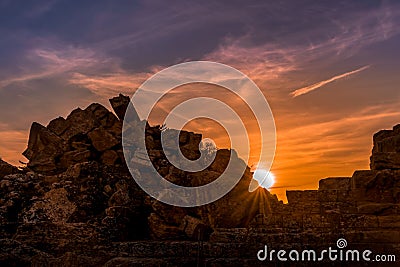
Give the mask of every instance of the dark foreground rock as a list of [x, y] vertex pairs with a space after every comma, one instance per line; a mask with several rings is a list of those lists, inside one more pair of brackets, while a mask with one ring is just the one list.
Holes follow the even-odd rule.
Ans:
[[[211, 182], [223, 173], [232, 154], [235, 165], [246, 167], [242, 178], [232, 191], [222, 198], [208, 205], [190, 208], [181, 208], [164, 204], [148, 196], [136, 183], [132, 175], [146, 178], [148, 167], [142, 157], [144, 152], [137, 145], [135, 138], [130, 146], [133, 157], [126, 160], [134, 161], [138, 169], [130, 173], [127, 169], [121, 143], [122, 123], [130, 99], [121, 95], [110, 100], [116, 116], [100, 104], [93, 104], [84, 109], [76, 109], [66, 118], [57, 118], [45, 126], [36, 123], [32, 123], [27, 150], [23, 153], [30, 161], [25, 169], [18, 169], [0, 160], [0, 266], [225, 266], [265, 266], [266, 262], [257, 261], [257, 252], [266, 245], [273, 249], [325, 249], [336, 246], [338, 238], [346, 238], [349, 248], [369, 249], [376, 253], [394, 254], [400, 256], [400, 196], [399, 125], [388, 131], [381, 131], [374, 136], [374, 146], [371, 158], [371, 170], [356, 171], [352, 177], [327, 178], [320, 181], [319, 190], [287, 191], [288, 204], [284, 204], [266, 190], [260, 188], [250, 194], [248, 188], [252, 174], [234, 151], [224, 149], [216, 151], [214, 162], [202, 172], [194, 173], [181, 171], [169, 163], [161, 146], [161, 134], [165, 129], [159, 126], [150, 126], [136, 114], [130, 115], [130, 133], [136, 135], [140, 125], [146, 127], [146, 148], [152, 162], [159, 173], [169, 181], [186, 186], [198, 186]], [[200, 134], [182, 131], [178, 137], [182, 153], [190, 160], [200, 158], [199, 144], [202, 138]], [[327, 266], [341, 266], [329, 262], [323, 262]]]
[[5, 176], [11, 174], [18, 173], [18, 168], [15, 167], [8, 163], [0, 159], [0, 179], [1, 179]]

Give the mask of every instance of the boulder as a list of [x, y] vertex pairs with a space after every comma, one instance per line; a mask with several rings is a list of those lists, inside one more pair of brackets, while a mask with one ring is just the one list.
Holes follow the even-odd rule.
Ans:
[[63, 154], [60, 159], [60, 167], [64, 168], [65, 169], [77, 163], [90, 161], [89, 160], [92, 154], [90, 150], [72, 150], [74, 151], [69, 151]]
[[68, 115], [65, 121], [66, 126], [66, 130], [60, 135], [61, 138], [67, 141], [71, 140], [72, 137], [79, 135], [85, 135], [95, 128], [100, 126], [93, 113], [88, 110], [84, 110], [77, 108]]
[[69, 126], [69, 125], [63, 117], [59, 117], [51, 121], [50, 122], [47, 126], [48, 129], [53, 132], [57, 135], [59, 136], [63, 134]]
[[97, 151], [102, 152], [106, 150], [108, 150], [119, 144], [120, 144], [120, 140], [119, 140], [111, 133], [104, 128], [103, 127], [99, 127], [88, 133], [88, 136], [93, 146]]
[[101, 157], [101, 163], [112, 166], [112, 165], [116, 164], [116, 163], [120, 158], [120, 157], [116, 151], [112, 150], [108, 150], [104, 151]]
[[62, 138], [61, 138], [51, 131], [42, 125], [38, 123], [34, 122], [31, 127], [29, 136], [28, 147], [23, 153], [24, 156], [29, 159], [28, 167], [36, 171], [41, 172], [51, 172], [57, 170], [56, 161], [65, 151], [66, 147], [65, 143]]

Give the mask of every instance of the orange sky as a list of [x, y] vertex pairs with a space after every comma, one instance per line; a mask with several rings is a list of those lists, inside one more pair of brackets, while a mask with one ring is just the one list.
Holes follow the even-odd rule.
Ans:
[[[304, 109], [300, 112], [277, 108], [276, 104], [273, 97], [270, 102], [275, 119], [277, 130], [277, 148], [272, 170], [276, 177], [276, 183], [270, 191], [278, 196], [281, 200], [286, 200], [285, 193], [287, 189], [316, 189], [320, 178], [338, 176], [351, 176], [355, 169], [368, 169], [373, 133], [380, 129], [389, 128], [400, 121], [400, 111], [394, 106], [387, 105], [366, 107], [356, 112], [344, 112], [338, 115], [334, 114], [328, 114], [329, 120], [324, 113], [310, 115], [316, 111]], [[185, 100], [206, 95], [220, 100], [233, 107], [245, 124], [250, 138], [251, 150], [249, 165], [257, 164], [257, 158], [260, 151], [259, 142], [259, 134], [255, 118], [245, 104], [231, 93], [223, 88], [201, 84], [197, 84], [176, 89], [161, 100], [150, 117], [150, 122], [159, 124], [173, 107]], [[20, 154], [25, 148], [28, 133], [24, 131], [3, 131], [0, 140], [0, 147], [8, 149], [1, 149], [2, 157], [10, 162], [18, 165], [18, 160], [26, 161]], [[184, 129], [203, 133], [204, 137], [212, 138], [220, 149], [229, 147], [230, 140], [224, 129], [219, 125], [208, 120], [193, 120], [186, 125]], [[296, 106], [296, 101], [301, 101], [300, 96], [298, 99], [287, 96], [288, 105]], [[103, 99], [102, 103], [109, 107], [107, 100]], [[347, 87], [353, 86], [349, 79]], [[67, 111], [62, 115], [66, 116]]]
[[[96, 101], [109, 108], [108, 99], [121, 93], [132, 95], [137, 87], [153, 74], [171, 65], [193, 60], [206, 60], [224, 63], [237, 69], [254, 80], [268, 101], [275, 119], [277, 134], [277, 148], [272, 170], [276, 177], [276, 184], [271, 191], [285, 200], [285, 189], [316, 189], [320, 178], [332, 176], [349, 176], [357, 169], [368, 169], [373, 133], [400, 123], [400, 78], [398, 74], [400, 67], [400, 6], [398, 1], [252, 1], [246, 4], [239, 1], [204, 1], [194, 4], [183, 1], [133, 1], [125, 5], [107, 1], [88, 2], [76, 4], [71, 1], [53, 1], [42, 0], [23, 4], [8, 0], [1, 4], [0, 15], [2, 19], [0, 50], [0, 157], [16, 165], [27, 160], [20, 154], [25, 150], [30, 126], [34, 120], [45, 125], [53, 118], [67, 115], [78, 106], [83, 108]], [[164, 110], [186, 98], [205, 94], [223, 100], [238, 112], [248, 128], [252, 147], [250, 165], [256, 163], [255, 159], [259, 145], [254, 119], [239, 100], [232, 97], [223, 89], [193, 86], [181, 92], [177, 91], [166, 97], [160, 105]], [[228, 145], [223, 130], [208, 122], [194, 121], [186, 128], [216, 139], [217, 145], [222, 148]]]

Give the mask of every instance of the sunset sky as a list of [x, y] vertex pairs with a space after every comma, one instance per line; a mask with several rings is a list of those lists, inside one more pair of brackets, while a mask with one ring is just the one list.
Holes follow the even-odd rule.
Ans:
[[[400, 1], [390, 1], [175, 1], [152, 0], [140, 1], [70, 1], [64, 0], [20, 1], [0, 0], [0, 157], [14, 164], [26, 160], [20, 153], [25, 149], [30, 125], [34, 120], [46, 125], [53, 118], [66, 115], [78, 106], [83, 108], [95, 101], [109, 107], [108, 99], [120, 93], [131, 95], [140, 84], [157, 71], [175, 64], [193, 60], [210, 60], [233, 66], [254, 80], [266, 97], [272, 109], [277, 129], [277, 151], [272, 170], [276, 178], [275, 188], [271, 190], [284, 200], [285, 189], [316, 189], [320, 178], [335, 176], [350, 176], [355, 169], [368, 169], [373, 133], [400, 123], [400, 52]], [[207, 89], [195, 86], [188, 89], [191, 95], [205, 93]], [[214, 89], [215, 97], [225, 98], [226, 91]], [[198, 128], [198, 132], [211, 130]]]

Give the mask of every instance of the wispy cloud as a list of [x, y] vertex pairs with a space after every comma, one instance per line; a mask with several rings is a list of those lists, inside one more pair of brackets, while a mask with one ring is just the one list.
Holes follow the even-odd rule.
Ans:
[[148, 78], [150, 77], [151, 73], [144, 72], [138, 73], [117, 72], [104, 75], [88, 75], [77, 72], [78, 73], [73, 73], [69, 81], [72, 84], [77, 85], [83, 87], [100, 96], [106, 98], [108, 98], [119, 93], [122, 93], [130, 95]]
[[26, 57], [27, 61], [25, 63], [24, 67], [20, 67], [19, 73], [4, 79], [0, 81], [0, 89], [14, 83], [19, 83], [42, 78], [50, 77], [59, 74], [64, 74], [73, 71], [81, 70], [90, 68], [91, 69], [98, 68], [106, 63], [110, 63], [109, 60], [100, 56], [90, 49], [76, 48], [67, 46], [63, 46], [59, 49], [49, 48], [35, 48], [27, 52]]
[[[250, 31], [241, 37], [227, 38], [216, 49], [205, 56], [205, 60], [212, 60], [221, 62], [235, 67], [247, 74], [253, 79], [267, 85], [270, 92], [272, 83], [278, 80], [281, 85], [286, 82], [283, 80], [288, 78], [288, 74], [294, 71], [300, 71], [309, 69], [309, 63], [318, 61], [321, 65], [326, 64], [335, 64], [339, 60], [350, 57], [369, 45], [383, 41], [399, 34], [400, 30], [396, 22], [400, 17], [400, 12], [395, 8], [388, 6], [383, 6], [382, 8], [371, 11], [360, 11], [357, 13], [349, 15], [343, 15], [340, 20], [332, 20], [332, 23], [314, 29], [308, 34], [312, 37], [307, 41], [288, 45], [284, 42], [260, 42], [256, 44], [251, 40], [257, 39], [258, 31]], [[289, 37], [298, 40], [303, 40], [305, 35], [304, 32], [292, 32]], [[365, 66], [361, 71], [369, 67]], [[330, 37], [326, 37], [328, 32]]]
[[344, 73], [343, 74], [337, 75], [326, 80], [321, 81], [305, 87], [296, 90], [290, 94], [291, 96], [296, 97], [303, 95], [320, 88], [327, 84], [331, 83], [337, 80], [353, 75], [366, 69], [370, 67], [369, 64], [358, 69]]

